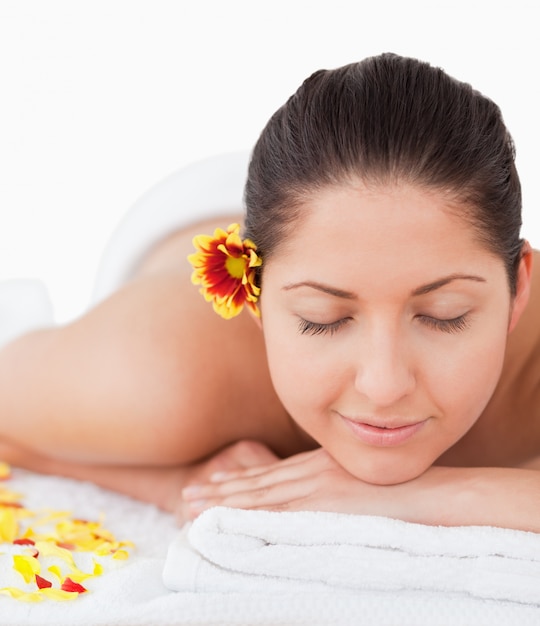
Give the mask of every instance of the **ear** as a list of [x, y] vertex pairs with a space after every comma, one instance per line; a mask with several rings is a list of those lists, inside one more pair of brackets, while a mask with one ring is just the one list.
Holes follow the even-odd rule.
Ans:
[[526, 240], [523, 245], [517, 273], [517, 277], [516, 294], [513, 300], [509, 325], [509, 333], [515, 328], [529, 300], [531, 285], [531, 280], [533, 261], [533, 253], [529, 243]]

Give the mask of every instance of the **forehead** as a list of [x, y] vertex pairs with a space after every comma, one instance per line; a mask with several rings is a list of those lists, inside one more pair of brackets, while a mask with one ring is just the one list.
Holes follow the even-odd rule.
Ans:
[[478, 240], [477, 234], [470, 220], [471, 207], [457, 203], [455, 196], [440, 190], [423, 188], [409, 184], [367, 185], [360, 182], [352, 182], [345, 185], [326, 187], [306, 197], [301, 206], [300, 217], [288, 234], [276, 255], [271, 258], [268, 269], [274, 264], [289, 266], [287, 272], [309, 266], [318, 274], [328, 272], [366, 269], [373, 273], [392, 268], [396, 276], [409, 274], [432, 266], [440, 271], [467, 270], [467, 265], [492, 254]]
[[305, 197], [299, 212], [300, 218], [287, 238], [292, 240], [293, 245], [297, 244], [296, 240], [307, 236], [327, 239], [336, 234], [354, 234], [366, 245], [382, 236], [391, 237], [403, 235], [405, 228], [409, 233], [416, 232], [419, 238], [423, 235], [442, 237], [452, 225], [452, 236], [469, 241], [474, 237], [474, 231], [469, 218], [471, 211], [470, 206], [458, 203], [454, 195], [442, 190], [430, 189], [403, 183], [368, 185], [358, 181], [347, 184], [325, 187]]

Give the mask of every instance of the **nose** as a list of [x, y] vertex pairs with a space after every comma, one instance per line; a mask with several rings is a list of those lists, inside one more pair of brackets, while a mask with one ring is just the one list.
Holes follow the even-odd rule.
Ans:
[[416, 386], [416, 380], [410, 352], [403, 337], [397, 331], [393, 331], [386, 328], [381, 328], [370, 333], [369, 338], [364, 337], [360, 348], [356, 366], [355, 383], [356, 390], [369, 400], [375, 407], [387, 407], [395, 404], [403, 398], [411, 394]]

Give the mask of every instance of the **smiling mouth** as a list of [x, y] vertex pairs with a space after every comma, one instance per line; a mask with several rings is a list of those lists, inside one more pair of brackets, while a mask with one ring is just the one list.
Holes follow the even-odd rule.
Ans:
[[364, 422], [356, 421], [340, 415], [345, 424], [354, 435], [364, 443], [375, 446], [382, 447], [390, 447], [399, 445], [406, 442], [422, 429], [428, 420], [425, 420], [414, 423], [394, 427], [384, 426], [377, 426]]

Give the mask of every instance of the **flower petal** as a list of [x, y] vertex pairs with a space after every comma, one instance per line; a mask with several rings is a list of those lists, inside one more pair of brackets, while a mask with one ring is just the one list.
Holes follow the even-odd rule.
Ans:
[[79, 597], [79, 593], [51, 587], [52, 588], [46, 588], [40, 589], [38, 593], [43, 596], [55, 600], [60, 601], [73, 600]]
[[22, 576], [27, 584], [35, 579], [35, 575], [40, 573], [41, 569], [40, 563], [34, 556], [22, 555], [13, 555], [13, 568], [22, 575]]
[[[103, 563], [93, 559], [92, 571], [87, 573], [79, 569], [75, 556], [76, 552], [101, 553], [104, 559], [120, 559], [129, 557], [128, 548], [134, 545], [128, 541], [117, 541], [113, 534], [103, 526], [101, 516], [99, 521], [73, 519], [69, 511], [32, 511], [23, 506], [18, 500], [22, 497], [0, 486], [0, 543], [10, 544], [4, 552], [12, 555], [14, 570], [20, 574], [24, 581], [19, 589], [15, 586], [0, 588], [0, 593], [21, 601], [38, 602], [46, 598], [52, 600], [68, 600], [76, 598], [87, 590], [81, 583], [87, 579], [102, 575], [104, 571]], [[57, 579], [54, 583], [39, 574], [46, 562], [49, 573]], [[30, 585], [30, 590], [24, 587]], [[31, 518], [31, 525], [27, 522]]]
[[0, 594], [8, 595], [13, 598], [18, 600], [32, 602], [40, 602], [42, 599], [39, 592], [26, 592], [22, 590], [12, 587], [0, 588]]
[[34, 546], [35, 545], [35, 541], [31, 540], [33, 539], [22, 537], [24, 538], [15, 539], [12, 543], [16, 545]]
[[62, 582], [63, 578], [60, 568], [56, 565], [53, 565], [48, 568], [49, 572], [53, 574], [57, 578], [60, 583]]
[[87, 591], [85, 587], [68, 577], [67, 576], [60, 588], [64, 591], [70, 592], [83, 593]]
[[52, 583], [39, 575], [40, 574], [36, 574], [35, 576], [35, 580], [38, 587], [40, 589], [48, 588], [52, 587]]
[[8, 507], [0, 506], [0, 541], [12, 543], [16, 538], [19, 530], [17, 517], [15, 511], [12, 507]]

